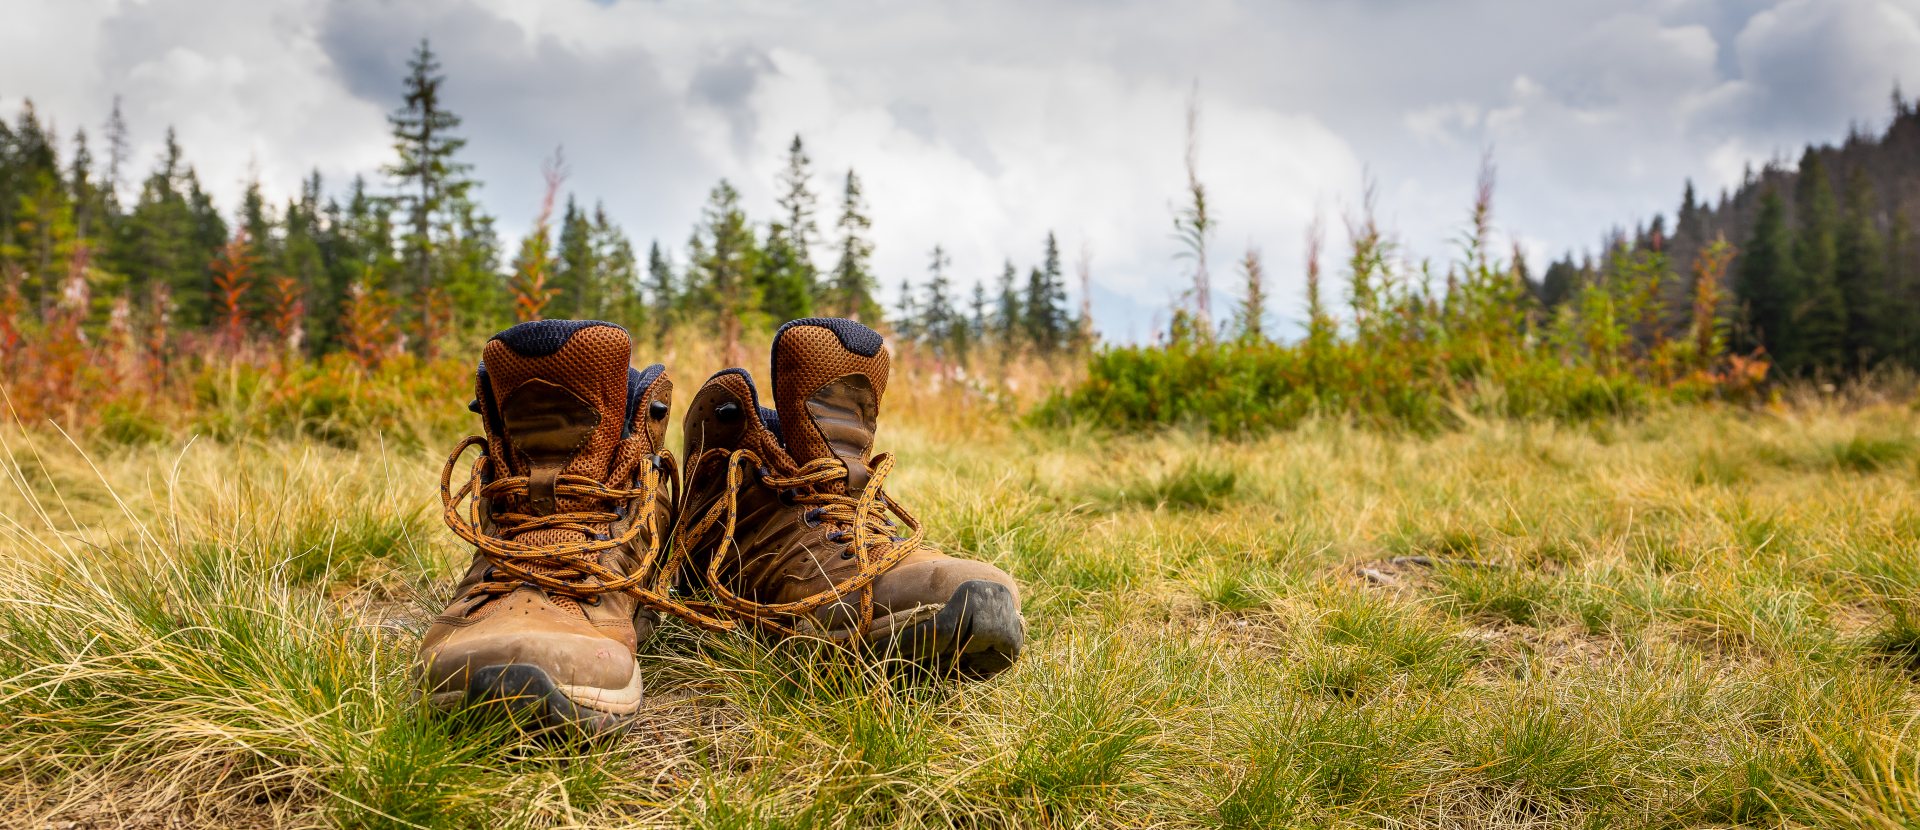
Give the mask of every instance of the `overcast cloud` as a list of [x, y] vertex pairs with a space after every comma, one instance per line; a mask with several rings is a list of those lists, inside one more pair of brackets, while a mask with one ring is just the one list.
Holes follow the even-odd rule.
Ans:
[[604, 204], [642, 245], [654, 237], [678, 253], [710, 185], [727, 176], [764, 218], [785, 147], [796, 132], [809, 143], [828, 198], [850, 164], [868, 185], [882, 282], [889, 296], [904, 275], [920, 280], [932, 245], [946, 245], [961, 287], [996, 274], [1004, 257], [1032, 263], [1047, 229], [1056, 230], [1070, 259], [1091, 255], [1097, 316], [1110, 338], [1144, 336], [1179, 285], [1169, 211], [1182, 186], [1183, 101], [1197, 82], [1202, 109], [1200, 164], [1222, 224], [1214, 255], [1216, 296], [1233, 294], [1229, 262], [1250, 244], [1262, 248], [1275, 279], [1273, 318], [1297, 320], [1303, 231], [1317, 210], [1336, 218], [1356, 202], [1367, 170], [1378, 180], [1381, 211], [1414, 255], [1444, 257], [1464, 221], [1480, 153], [1492, 147], [1500, 172], [1495, 218], [1536, 257], [1593, 245], [1608, 227], [1673, 209], [1686, 177], [1710, 194], [1738, 182], [1743, 167], [1843, 137], [1851, 121], [1881, 127], [1894, 82], [1920, 83], [1920, 0], [1349, 0], [1345, 2], [878, 2], [378, 0], [0, 0], [0, 109], [9, 119], [27, 96], [64, 132], [98, 129], [119, 94], [134, 136], [136, 176], [154, 163], [166, 126], [176, 126], [190, 159], [228, 207], [251, 174], [282, 199], [316, 166], [336, 189], [357, 171], [372, 174], [391, 154], [384, 115], [396, 105], [407, 52], [424, 34], [440, 53], [486, 203], [515, 237], [537, 208], [540, 160], [564, 144], [576, 194]]

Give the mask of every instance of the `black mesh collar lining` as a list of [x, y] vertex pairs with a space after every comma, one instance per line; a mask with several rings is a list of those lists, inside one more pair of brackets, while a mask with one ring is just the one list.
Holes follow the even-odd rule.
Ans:
[[814, 317], [793, 320], [781, 326], [774, 339], [776, 346], [781, 336], [789, 329], [801, 326], [818, 326], [832, 331], [846, 349], [866, 357], [875, 357], [884, 345], [884, 338], [872, 329], [856, 321], [842, 318], [822, 318]]
[[578, 331], [597, 326], [605, 326], [625, 330], [616, 324], [595, 320], [562, 320], [556, 319], [531, 321], [518, 324], [494, 335], [491, 339], [500, 341], [515, 352], [526, 357], [539, 357], [552, 355], [561, 349]]

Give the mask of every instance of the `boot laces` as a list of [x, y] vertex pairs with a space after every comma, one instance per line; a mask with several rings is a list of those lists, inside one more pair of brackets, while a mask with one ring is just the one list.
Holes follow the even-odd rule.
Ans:
[[[479, 502], [482, 497], [492, 504], [529, 493], [529, 476], [504, 476], [481, 485], [483, 474], [495, 466], [484, 436], [469, 436], [454, 449], [442, 471], [441, 486], [445, 522], [459, 537], [476, 548], [489, 564], [488, 574], [468, 595], [503, 595], [529, 584], [551, 595], [597, 604], [600, 594], [629, 593], [643, 606], [682, 618], [701, 627], [726, 630], [733, 626], [698, 612], [671, 598], [665, 583], [671, 573], [657, 568], [662, 540], [652, 503], [662, 488], [675, 480], [672, 455], [662, 450], [643, 463], [644, 471], [633, 488], [612, 487], [583, 476], [562, 473], [555, 482], [555, 497], [582, 499], [605, 505], [640, 500], [641, 517], [616, 536], [605, 530], [625, 516], [614, 510], [575, 510], [539, 516], [513, 511], [492, 511], [493, 533], [484, 532]], [[623, 575], [599, 563], [599, 554], [631, 543], [644, 531], [648, 538], [647, 549], [633, 573]], [[544, 528], [581, 533], [583, 539], [544, 544], [525, 543], [518, 538]], [[473, 445], [481, 448], [467, 481], [455, 491], [451, 480], [460, 457]], [[465, 511], [460, 504], [471, 496], [472, 500]]]
[[[891, 452], [873, 456], [867, 483], [855, 496], [829, 486], [847, 480], [848, 468], [838, 457], [816, 458], [786, 475], [771, 472], [757, 452], [741, 448], [728, 455], [725, 495], [681, 539], [696, 539], [724, 518], [720, 548], [707, 564], [707, 583], [726, 611], [787, 635], [802, 633], [779, 620], [797, 618], [855, 595], [861, 624], [852, 633], [856, 640], [871, 626], [874, 615], [872, 583], [923, 544], [925, 532], [916, 518], [882, 489], [895, 463]], [[768, 488], [792, 492], [791, 503], [812, 506], [808, 512], [815, 524], [834, 528], [831, 538], [845, 539], [846, 551], [856, 562], [853, 574], [812, 595], [786, 603], [762, 603], [737, 594], [720, 577], [727, 557], [737, 555], [736, 535], [740, 492], [749, 482], [747, 474], [756, 472], [760, 483]], [[894, 535], [902, 524], [910, 533], [906, 536]]]

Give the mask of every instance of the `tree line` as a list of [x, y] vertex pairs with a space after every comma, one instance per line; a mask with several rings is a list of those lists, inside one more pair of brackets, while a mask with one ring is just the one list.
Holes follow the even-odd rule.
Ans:
[[314, 171], [283, 204], [272, 204], [253, 180], [230, 215], [218, 207], [169, 129], [156, 165], [133, 183], [127, 127], [117, 99], [98, 143], [82, 128], [63, 140], [28, 101], [11, 124], [0, 119], [0, 348], [14, 354], [37, 335], [124, 341], [156, 354], [267, 343], [289, 355], [316, 356], [345, 351], [373, 361], [406, 351], [428, 356], [449, 333], [487, 330], [532, 317], [605, 317], [660, 334], [677, 325], [717, 326], [731, 344], [743, 331], [814, 314], [832, 314], [888, 325], [939, 354], [962, 358], [985, 343], [1051, 354], [1086, 342], [1084, 321], [1069, 313], [1057, 243], [1048, 233], [1041, 262], [1022, 281], [1010, 260], [994, 297], [977, 287], [970, 302], [953, 295], [947, 257], [937, 245], [925, 282], [904, 281], [897, 315], [889, 321], [877, 297], [870, 212], [856, 171], [831, 176], [832, 211], [822, 208], [819, 182], [802, 138], [793, 137], [776, 188], [775, 214], [762, 222], [748, 217], [737, 189], [724, 179], [713, 187], [678, 262], [657, 239], [642, 253], [602, 206], [565, 191], [566, 167], [559, 152], [546, 164], [547, 192], [536, 223], [508, 258], [493, 218], [478, 202], [472, 167], [462, 159], [461, 119], [443, 101], [447, 77], [425, 39], [409, 59], [399, 106], [388, 116], [395, 156], [374, 178], [358, 174], [337, 194]]
[[[1710, 201], [1701, 199], [1689, 180], [1672, 223], [1660, 214], [1630, 231], [1610, 231], [1603, 244], [1606, 249], [1665, 252], [1672, 261], [1687, 263], [1721, 239], [1734, 245], [1730, 291], [1721, 299], [1732, 322], [1729, 345], [1737, 351], [1762, 353], [1783, 373], [1794, 376], [1855, 374], [1886, 363], [1920, 368], [1920, 247], [1915, 240], [1920, 199], [1920, 113], [1896, 88], [1889, 126], [1877, 136], [1856, 125], [1841, 146], [1807, 146], [1794, 166], [1776, 158], [1757, 171], [1749, 166], [1740, 185]], [[1531, 286], [1537, 299], [1549, 309], [1569, 301], [1583, 284], [1611, 279], [1616, 258], [1568, 257], [1553, 262]], [[1694, 294], [1690, 274], [1667, 279], [1661, 293], [1672, 298]], [[1685, 326], [1684, 316], [1676, 314], [1658, 323], [1667, 332]]]

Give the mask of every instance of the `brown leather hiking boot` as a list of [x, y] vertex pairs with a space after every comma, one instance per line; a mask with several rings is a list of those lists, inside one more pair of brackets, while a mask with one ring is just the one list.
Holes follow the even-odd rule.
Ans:
[[[517, 324], [486, 343], [472, 409], [481, 415], [485, 437], [469, 437], [456, 448], [442, 474], [442, 493], [448, 526], [477, 549], [470, 568], [456, 587], [456, 598], [423, 635], [419, 669], [431, 706], [446, 710], [495, 701], [531, 715], [539, 725], [599, 734], [621, 728], [640, 706], [643, 680], [633, 652], [655, 629], [658, 608], [669, 607], [651, 576], [671, 526], [674, 469], [662, 446], [673, 387], [659, 364], [642, 371], [630, 368], [630, 336], [619, 326], [596, 321], [548, 320]], [[455, 492], [451, 480], [456, 462], [470, 445], [483, 448], [469, 480]], [[472, 511], [461, 510], [461, 500], [473, 496]]]
[[774, 410], [761, 408], [751, 378], [743, 369], [729, 369], [711, 377], [693, 400], [686, 425], [688, 476], [674, 555], [685, 591], [708, 596], [726, 615], [786, 634], [816, 636], [974, 677], [990, 676], [1011, 666], [1023, 644], [1025, 627], [1013, 578], [990, 564], [948, 556], [925, 544], [918, 521], [881, 489], [894, 461], [889, 453], [870, 457], [878, 411], [889, 377], [889, 357], [880, 334], [851, 320], [811, 318], [786, 323], [775, 336], [772, 350]]

